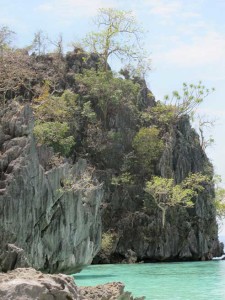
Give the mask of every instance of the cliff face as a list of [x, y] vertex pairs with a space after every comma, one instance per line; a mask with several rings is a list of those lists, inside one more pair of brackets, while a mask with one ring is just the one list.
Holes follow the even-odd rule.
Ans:
[[[103, 196], [103, 188], [94, 177], [85, 160], [78, 160], [75, 166], [65, 161], [60, 162], [57, 166], [45, 169], [45, 164], [52, 157], [52, 153], [44, 148], [37, 149], [32, 132], [33, 128], [33, 121], [32, 112], [28, 106], [22, 107], [13, 102], [9, 107], [1, 111], [0, 122], [0, 146], [1, 152], [0, 165], [0, 270], [5, 271], [16, 267], [29, 265], [48, 272], [67, 272], [71, 273], [79, 270], [82, 266], [90, 263], [93, 257], [98, 251], [100, 246], [101, 232], [100, 204]], [[76, 185], [74, 185], [74, 179], [76, 179]]]
[[[203, 191], [194, 199], [194, 207], [190, 208], [178, 207], [168, 208], [166, 215], [166, 223], [164, 229], [162, 225], [162, 214], [160, 209], [155, 205], [153, 201], [149, 201], [148, 195], [143, 195], [143, 185], [130, 187], [119, 186], [108, 189], [108, 200], [105, 204], [105, 208], [103, 216], [103, 224], [106, 235], [111, 240], [106, 251], [103, 249], [95, 259], [95, 261], [104, 263], [122, 261], [126, 262], [133, 261], [171, 261], [194, 260], [207, 260], [213, 257], [222, 255], [222, 247], [218, 240], [218, 230], [216, 220], [216, 212], [213, 204], [214, 188], [212, 184], [206, 184]], [[157, 174], [164, 177], [173, 178], [178, 184], [190, 173], [201, 172], [210, 176], [213, 174], [213, 168], [205, 153], [200, 146], [198, 136], [195, 131], [191, 128], [188, 118], [184, 116], [171, 130], [169, 135], [164, 136], [165, 142], [165, 148], [160, 160], [157, 165]]]
[[[199, 137], [191, 127], [188, 117], [184, 115], [168, 123], [166, 115], [155, 114], [153, 109], [158, 107], [154, 97], [147, 87], [145, 81], [133, 75], [127, 79], [113, 76], [112, 72], [101, 72], [98, 55], [88, 54], [78, 49], [64, 57], [55, 59], [50, 55], [36, 57], [26, 56], [30, 61], [31, 71], [38, 70], [38, 79], [31, 80], [33, 92], [27, 96], [20, 91], [8, 93], [5, 99], [11, 102], [10, 97], [17, 96], [17, 101], [39, 99], [39, 108], [42, 108], [42, 115], [35, 114], [39, 122], [55, 124], [61, 114], [60, 122], [67, 122], [69, 133], [76, 143], [70, 149], [71, 159], [65, 159], [53, 153], [43, 145], [37, 148], [33, 135], [33, 119], [31, 111], [28, 106], [22, 107], [15, 103], [0, 112], [0, 215], [0, 270], [6, 270], [29, 265], [50, 272], [74, 272], [90, 262], [100, 249], [101, 224], [100, 203], [102, 199], [103, 244], [101, 252], [95, 257], [95, 262], [147, 261], [206, 260], [223, 253], [218, 240], [215, 207], [213, 202], [214, 188], [212, 183], [205, 183], [204, 189], [194, 200], [194, 208], [186, 208], [179, 206], [167, 209], [165, 227], [162, 226], [162, 213], [155, 203], [145, 192], [145, 183], [155, 175], [174, 179], [178, 184], [190, 174], [199, 172], [212, 178], [213, 169], [205, 153], [200, 146]], [[135, 137], [143, 130], [157, 129], [159, 133], [158, 138], [163, 141], [163, 152], [155, 159], [154, 147], [146, 149], [151, 155], [140, 156], [134, 144]], [[47, 77], [53, 84], [46, 93], [43, 83]], [[51, 105], [55, 105], [56, 114], [52, 110]], [[45, 107], [50, 98], [52, 104]], [[96, 168], [90, 168], [88, 161]], [[69, 162], [76, 161], [76, 166]], [[104, 182], [104, 187], [99, 183]]]

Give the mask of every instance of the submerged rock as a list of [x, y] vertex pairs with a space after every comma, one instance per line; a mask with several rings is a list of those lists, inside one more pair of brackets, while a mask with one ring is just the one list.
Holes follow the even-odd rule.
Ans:
[[[37, 149], [33, 134], [33, 115], [29, 106], [21, 107], [18, 103], [13, 103], [0, 113], [0, 148], [1, 152], [0, 163], [0, 270], [5, 271], [19, 267], [25, 267], [29, 265], [48, 272], [62, 272], [73, 273], [81, 269], [83, 265], [91, 264], [93, 256], [99, 251], [101, 236], [101, 228], [100, 205], [103, 195], [102, 185], [95, 178], [85, 160], [81, 159], [74, 165], [64, 161], [46, 170], [44, 165], [51, 155], [47, 155], [46, 147]], [[82, 183], [89, 173], [90, 182], [86, 186]], [[14, 249], [18, 248], [23, 249], [23, 253]]]

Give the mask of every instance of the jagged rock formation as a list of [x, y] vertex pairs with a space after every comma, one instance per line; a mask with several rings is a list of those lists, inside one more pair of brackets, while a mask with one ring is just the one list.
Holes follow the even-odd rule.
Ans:
[[[120, 186], [111, 188], [109, 183], [108, 195], [107, 200], [104, 205], [105, 209], [103, 215], [104, 231], [113, 234], [113, 238], [111, 248], [111, 253], [105, 253], [103, 249], [95, 259], [95, 263], [124, 262], [129, 261], [128, 257], [129, 251], [136, 254], [138, 261], [171, 261], [194, 260], [207, 260], [213, 257], [222, 255], [223, 250], [221, 245], [218, 240], [218, 232], [215, 208], [213, 204], [214, 189], [212, 184], [206, 184], [204, 191], [199, 194], [195, 201], [194, 207], [189, 209], [180, 207], [169, 208], [167, 212], [165, 228], [162, 228], [161, 210], [154, 203], [154, 201], [148, 201], [147, 196], [142, 194], [142, 185], [125, 188]], [[198, 136], [195, 131], [191, 127], [187, 117], [183, 117], [171, 130], [170, 135], [165, 136], [166, 142], [165, 148], [157, 167], [158, 174], [164, 177], [173, 178], [179, 183], [190, 173], [201, 172], [212, 177], [213, 171], [212, 167], [205, 153], [200, 146]], [[145, 204], [143, 207], [143, 200]]]
[[0, 274], [0, 299], [3, 300], [40, 300], [38, 299], [49, 300], [53, 299], [60, 300], [79, 300], [83, 299], [79, 294], [78, 290], [72, 277], [61, 274], [55, 275], [50, 275], [44, 274], [35, 270], [36, 269], [29, 268], [23, 269], [19, 268], [5, 274]]
[[[89, 172], [86, 160], [78, 160], [75, 166], [65, 161], [61, 161], [56, 167], [44, 168], [53, 155], [45, 147], [37, 149], [33, 135], [33, 115], [29, 106], [21, 106], [17, 103], [13, 103], [0, 112], [0, 148], [1, 152], [0, 163], [0, 270], [5, 271], [16, 267], [29, 265], [49, 272], [67, 272], [71, 273], [79, 270], [82, 266], [90, 263], [93, 257], [98, 251], [100, 246], [101, 232], [100, 204], [103, 196], [103, 188], [94, 177], [85, 189], [82, 181], [83, 175]], [[72, 181], [76, 177], [76, 188], [72, 187]]]
[[[92, 257], [98, 251], [100, 242], [100, 202], [103, 196], [103, 187], [98, 184], [104, 181], [103, 222], [103, 232], [113, 237], [108, 248], [96, 257], [95, 262], [120, 262], [178, 260], [203, 260], [222, 255], [222, 248], [218, 241], [215, 209], [213, 201], [214, 192], [213, 183], [205, 184], [204, 189], [194, 200], [195, 204], [193, 208], [174, 207], [167, 210], [165, 227], [162, 226], [161, 211], [144, 191], [145, 183], [155, 175], [174, 179], [178, 184], [190, 173], [200, 172], [212, 178], [213, 172], [211, 165], [200, 145], [198, 136], [191, 127], [188, 116], [182, 115], [169, 121], [160, 121], [159, 115], [151, 113], [157, 105], [154, 97], [143, 79], [128, 76], [129, 79], [115, 78], [111, 72], [102, 74], [100, 57], [96, 54], [88, 54], [79, 48], [64, 55], [49, 54], [40, 56], [25, 54], [24, 61], [30, 61], [22, 82], [31, 84], [28, 90], [21, 89], [13, 77], [11, 90], [6, 84], [10, 75], [4, 78], [2, 85], [8, 87], [0, 98], [8, 103], [15, 97], [19, 102], [36, 100], [39, 96], [45, 97], [40, 106], [46, 104], [50, 98], [54, 101], [62, 96], [65, 90], [74, 96], [72, 107], [68, 105], [66, 111], [72, 109], [73, 113], [68, 123], [69, 133], [77, 143], [71, 147], [71, 160], [78, 162], [75, 167], [66, 160], [55, 155], [44, 146], [36, 148], [32, 132], [33, 120], [29, 107], [12, 106], [1, 111], [0, 142], [1, 155], [0, 160], [0, 217], [0, 265], [2, 270], [12, 269], [16, 266], [32, 265], [50, 272], [61, 271], [72, 272], [83, 265], [91, 262]], [[151, 166], [145, 164], [145, 157], [140, 157], [133, 143], [135, 138], [141, 129], [151, 129], [156, 127], [159, 132], [159, 138], [163, 140], [164, 150]], [[95, 166], [95, 175], [98, 181], [93, 178], [90, 189], [83, 183], [79, 189], [70, 179], [76, 177], [82, 184], [82, 174], [91, 173], [86, 160]], [[44, 120], [42, 115], [37, 116], [41, 122], [57, 122], [57, 116], [46, 114]], [[46, 86], [42, 82], [50, 82], [50, 87]], [[61, 122], [67, 121], [63, 116]]]
[[99, 285], [95, 287], [79, 287], [78, 290], [81, 295], [86, 299], [101, 300], [143, 300], [146, 298], [144, 297], [133, 297], [131, 293], [126, 291], [124, 291], [124, 284], [120, 282], [114, 282], [112, 283], [105, 284], [103, 285]]
[[47, 300], [88, 300], [92, 299], [97, 300], [144, 300], [144, 297], [134, 298], [130, 292], [125, 292], [123, 283], [117, 282], [111, 283], [94, 287], [82, 287], [78, 288], [75, 284], [73, 278], [62, 274], [52, 275], [44, 274], [31, 268], [18, 268], [18, 269], [5, 273], [0, 273], [0, 300], [41, 300], [39, 299]]

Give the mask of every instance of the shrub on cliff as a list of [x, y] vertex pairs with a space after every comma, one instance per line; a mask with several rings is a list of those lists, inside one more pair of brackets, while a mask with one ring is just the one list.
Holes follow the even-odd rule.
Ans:
[[91, 70], [87, 70], [82, 74], [76, 75], [75, 80], [79, 84], [81, 93], [83, 92], [83, 97], [86, 99], [91, 99], [93, 103], [97, 102], [97, 106], [100, 111], [101, 117], [102, 122], [105, 130], [107, 127], [107, 122], [109, 111], [112, 113], [118, 109], [119, 109], [120, 103], [125, 103], [128, 105], [135, 105], [137, 100], [138, 93], [140, 89], [140, 85], [129, 80], [124, 80], [121, 78], [115, 77], [111, 71], [96, 71], [92, 69]]
[[159, 159], [162, 153], [164, 147], [164, 143], [160, 137], [160, 131], [159, 129], [155, 127], [150, 127], [152, 128], [141, 128], [134, 138], [133, 141], [133, 147], [137, 156], [139, 163], [142, 167], [147, 173], [148, 174], [152, 174], [154, 170], [154, 167], [156, 163]]
[[64, 123], [56, 122], [45, 122], [43, 123], [37, 123], [35, 127], [34, 128], [34, 133], [36, 137], [38, 143], [45, 144], [51, 146], [54, 150], [55, 152], [59, 152], [63, 155], [67, 156], [69, 155], [71, 150], [75, 143], [74, 137], [70, 135], [69, 134], [69, 127], [67, 123], [63, 122]]
[[157, 206], [162, 212], [162, 223], [163, 229], [165, 225], [166, 215], [167, 208], [177, 206], [191, 207], [194, 205], [193, 201], [194, 197], [196, 197], [198, 192], [204, 191], [204, 184], [209, 182], [209, 178], [201, 173], [194, 173], [196, 174], [191, 174], [186, 178], [179, 184], [175, 184], [174, 179], [170, 178], [165, 178], [154, 176], [151, 181], [146, 182], [146, 186], [145, 191], [152, 196]]

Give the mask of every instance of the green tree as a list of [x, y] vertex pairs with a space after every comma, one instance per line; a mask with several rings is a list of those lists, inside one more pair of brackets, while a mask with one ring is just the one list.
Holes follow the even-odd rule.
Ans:
[[194, 114], [196, 109], [203, 101], [209, 94], [215, 90], [214, 88], [210, 89], [206, 88], [202, 83], [200, 80], [199, 83], [195, 85], [196, 84], [189, 84], [183, 83], [183, 89], [181, 93], [177, 91], [173, 91], [172, 96], [167, 95], [164, 97], [165, 103], [173, 106], [174, 108], [174, 116], [176, 119], [182, 116], [183, 115], [188, 115], [192, 117], [193, 117]]
[[66, 156], [69, 155], [72, 148], [75, 144], [76, 129], [79, 127], [78, 120], [74, 118], [76, 114], [81, 114], [80, 108], [77, 103], [77, 95], [72, 92], [66, 89], [63, 94], [59, 97], [54, 96], [50, 95], [48, 82], [46, 82], [39, 97], [33, 100], [33, 108], [35, 115], [36, 120], [34, 129], [34, 133], [36, 137], [38, 143], [45, 144], [53, 147], [54, 151]]
[[102, 59], [104, 66], [104, 70], [106, 71], [108, 67], [108, 60], [110, 56], [115, 56], [121, 59], [128, 58], [141, 61], [140, 57], [142, 57], [143, 53], [142, 48], [140, 44], [140, 37], [142, 32], [141, 28], [137, 25], [137, 21], [131, 11], [123, 11], [111, 8], [100, 8], [97, 16], [94, 20], [94, 22], [97, 26], [99, 30], [98, 32], [92, 32], [88, 34], [84, 40], [84, 43], [87, 49], [91, 52], [98, 53]]
[[156, 124], [161, 128], [172, 124], [176, 121], [175, 112], [175, 108], [173, 105], [169, 104], [168, 105], [158, 101], [154, 107], [148, 108], [147, 109], [147, 110], [141, 113], [141, 117], [143, 122], [143, 124]]
[[[214, 91], [214, 88], [210, 89], [206, 88], [200, 81], [197, 85], [183, 83], [183, 89], [181, 93], [177, 91], [173, 91], [171, 96], [167, 95], [164, 98], [164, 102], [158, 101], [155, 106], [148, 109], [142, 113], [142, 120], [147, 124], [152, 122], [161, 126], [170, 126], [176, 123], [182, 116], [187, 115], [193, 120], [197, 108], [210, 93]], [[213, 125], [214, 122], [202, 120], [198, 116], [199, 122], [200, 141], [203, 148], [204, 148], [213, 141], [211, 139], [206, 141], [203, 135], [203, 128], [210, 125]]]
[[148, 173], [152, 173], [154, 165], [160, 157], [162, 153], [164, 148], [164, 144], [161, 138], [160, 137], [160, 133], [159, 129], [155, 127], [150, 127], [152, 128], [141, 128], [134, 138], [132, 144], [139, 161], [139, 162], [143, 168], [144, 169], [148, 171]]
[[216, 195], [215, 200], [215, 204], [217, 217], [221, 220], [225, 217], [225, 189], [221, 187], [217, 187], [215, 191]]
[[164, 178], [155, 176], [152, 180], [147, 182], [146, 185], [145, 191], [152, 196], [156, 204], [162, 213], [162, 224], [163, 228], [165, 227], [166, 213], [168, 208], [176, 206], [192, 207], [194, 204], [192, 200], [196, 196], [198, 192], [204, 190], [204, 183], [209, 181], [208, 177], [199, 173], [191, 174], [183, 181], [179, 184], [175, 184], [173, 179]]
[[45, 122], [43, 123], [37, 122], [34, 128], [34, 133], [36, 137], [38, 143], [45, 144], [53, 148], [53, 149], [57, 154], [58, 152], [63, 155], [68, 156], [69, 155], [72, 148], [75, 144], [75, 141], [73, 136], [69, 135], [69, 128], [68, 124], [64, 122], [62, 123], [55, 121], [57, 122]]
[[0, 26], [0, 57], [2, 57], [5, 50], [6, 50], [10, 49], [10, 45], [13, 39], [13, 36], [16, 34], [6, 26], [2, 26], [1, 28]]
[[220, 175], [214, 175], [213, 182], [214, 180], [215, 188], [215, 205], [217, 217], [221, 220], [225, 217], [225, 188], [221, 186], [222, 182], [222, 179]]
[[106, 130], [107, 124], [107, 116], [109, 111], [109, 107], [118, 107], [122, 103], [129, 103], [134, 106], [137, 100], [137, 96], [140, 89], [140, 84], [134, 83], [130, 80], [124, 80], [121, 78], [114, 77], [112, 71], [103, 71], [87, 70], [82, 74], [76, 75], [75, 80], [85, 89], [86, 98], [90, 98], [93, 100], [97, 99], [97, 105], [101, 112], [104, 127]]
[[41, 122], [48, 121], [55, 121], [62, 122], [66, 120], [67, 122], [71, 122], [73, 118], [75, 113], [79, 108], [77, 102], [78, 95], [66, 89], [63, 94], [59, 97], [51, 95], [49, 91], [50, 87], [47, 80], [42, 88], [41, 94], [37, 98], [33, 99], [33, 111], [34, 109], [36, 119], [43, 121]]

